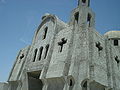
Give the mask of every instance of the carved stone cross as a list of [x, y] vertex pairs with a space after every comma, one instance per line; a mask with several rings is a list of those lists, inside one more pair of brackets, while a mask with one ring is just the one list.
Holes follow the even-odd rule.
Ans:
[[62, 52], [63, 46], [63, 45], [67, 43], [67, 39], [64, 38], [63, 37], [60, 42], [58, 42], [59, 47], [60, 45], [60, 52]]

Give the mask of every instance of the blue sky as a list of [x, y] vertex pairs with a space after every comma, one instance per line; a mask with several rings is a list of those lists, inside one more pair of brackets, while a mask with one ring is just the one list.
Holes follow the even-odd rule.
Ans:
[[[49, 13], [57, 15], [59, 18], [66, 22], [68, 22], [70, 17], [70, 13], [72, 9], [74, 9], [77, 5], [77, 0], [0, 0], [0, 81], [6, 81], [8, 77], [10, 71], [14, 62], [18, 52], [20, 49], [25, 47], [25, 46], [30, 44], [35, 31], [40, 23], [41, 22], [41, 18], [44, 13]], [[96, 14], [96, 30], [102, 34], [110, 30], [120, 30], [120, 0], [91, 0], [91, 6], [90, 6]]]

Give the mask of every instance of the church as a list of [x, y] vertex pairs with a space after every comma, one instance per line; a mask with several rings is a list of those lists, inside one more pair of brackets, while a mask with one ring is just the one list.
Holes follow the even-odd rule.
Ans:
[[78, 6], [74, 9], [72, 11], [69, 23], [65, 23], [58, 18], [57, 16], [47, 13], [41, 18], [42, 20], [41, 24], [38, 27], [34, 35], [31, 45], [27, 46], [24, 48], [20, 50], [12, 69], [11, 70], [7, 83], [6, 82], [0, 83], [0, 90], [120, 90], [120, 31], [110, 31], [106, 33], [103, 35], [101, 35], [96, 31], [95, 26], [95, 13], [91, 10], [90, 5], [90, 0], [78, 0]]

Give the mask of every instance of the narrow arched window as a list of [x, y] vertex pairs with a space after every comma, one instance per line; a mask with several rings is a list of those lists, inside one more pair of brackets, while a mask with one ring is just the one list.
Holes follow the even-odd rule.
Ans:
[[79, 12], [76, 12], [74, 16], [75, 18], [75, 22], [76, 20], [78, 24], [79, 16]]
[[92, 15], [88, 14], [87, 19], [87, 24], [89, 28], [91, 25], [91, 16]]
[[50, 44], [46, 45], [46, 49], [44, 58], [45, 60], [48, 52], [49, 46], [49, 45]]
[[33, 62], [35, 62], [37, 54], [38, 49], [35, 49], [34, 54]]
[[43, 48], [42, 46], [39, 50], [39, 62], [41, 60]]
[[47, 26], [44, 30], [43, 40], [44, 39], [45, 39], [47, 34], [48, 28]]

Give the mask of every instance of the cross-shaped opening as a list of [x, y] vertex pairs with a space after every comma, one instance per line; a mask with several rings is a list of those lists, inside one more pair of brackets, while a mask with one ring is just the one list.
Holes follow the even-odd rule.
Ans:
[[117, 63], [118, 65], [120, 62], [120, 61], [117, 55], [115, 58], [115, 60]]
[[98, 52], [99, 51], [103, 50], [103, 47], [102, 47], [100, 42], [96, 42], [96, 47], [98, 48]]
[[20, 57], [20, 59], [23, 59], [24, 58], [24, 54], [23, 53]]
[[63, 46], [63, 45], [67, 43], [67, 39], [64, 38], [63, 37], [60, 42], [58, 42], [59, 47], [60, 45], [60, 52], [62, 52]]

